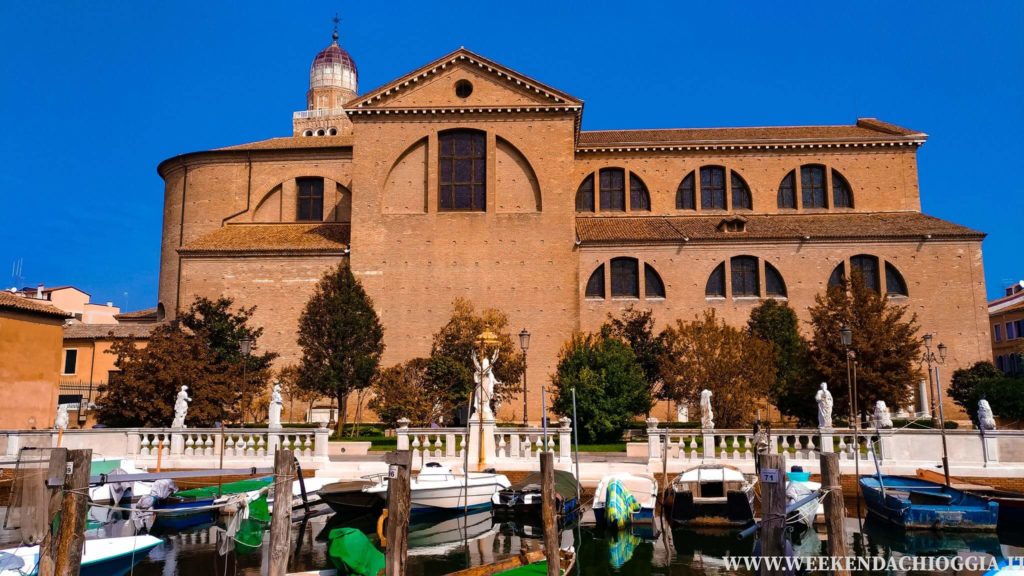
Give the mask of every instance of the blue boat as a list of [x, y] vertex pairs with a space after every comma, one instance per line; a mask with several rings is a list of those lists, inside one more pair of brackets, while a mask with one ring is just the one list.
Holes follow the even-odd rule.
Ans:
[[152, 530], [159, 532], [176, 532], [214, 523], [217, 517], [217, 511], [211, 508], [203, 509], [205, 507], [213, 505], [215, 498], [194, 498], [171, 496], [157, 501], [154, 506], [154, 510], [161, 510], [157, 513]]
[[[79, 576], [120, 576], [128, 573], [149, 554], [151, 550], [162, 542], [159, 538], [147, 535], [88, 540], [83, 544]], [[34, 576], [38, 575], [39, 546], [27, 547], [23, 546], [10, 550], [0, 550], [0, 576]]]
[[882, 475], [861, 477], [859, 484], [869, 512], [887, 521], [906, 529], [924, 529], [990, 531], [996, 530], [999, 510], [999, 504], [966, 492], [937, 483], [915, 478]]

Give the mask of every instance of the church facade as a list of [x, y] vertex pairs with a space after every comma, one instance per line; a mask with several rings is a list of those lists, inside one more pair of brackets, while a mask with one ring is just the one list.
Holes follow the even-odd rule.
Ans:
[[[954, 369], [991, 357], [981, 246], [984, 234], [922, 214], [915, 156], [927, 135], [869, 117], [839, 126], [583, 131], [583, 101], [462, 48], [372, 91], [359, 95], [357, 66], [336, 38], [312, 63], [306, 109], [293, 114], [293, 136], [171, 157], [157, 168], [165, 183], [159, 301], [161, 313], [171, 318], [198, 296], [228, 295], [240, 304], [257, 306], [255, 321], [266, 329], [260, 346], [280, 353], [282, 365], [298, 362], [297, 319], [322, 273], [346, 259], [373, 299], [385, 328], [385, 365], [428, 354], [433, 333], [448, 319], [455, 297], [506, 311], [516, 332], [523, 326], [533, 334], [529, 353], [530, 421], [540, 419], [540, 390], [554, 371], [558, 350], [575, 330], [592, 330], [628, 305], [652, 309], [659, 326], [713, 309], [730, 323], [744, 324], [752, 308], [765, 298], [786, 299], [804, 321], [814, 297], [855, 268], [878, 290], [911, 307], [924, 330], [949, 346], [945, 380]], [[499, 417], [521, 420], [522, 401], [502, 406]]]

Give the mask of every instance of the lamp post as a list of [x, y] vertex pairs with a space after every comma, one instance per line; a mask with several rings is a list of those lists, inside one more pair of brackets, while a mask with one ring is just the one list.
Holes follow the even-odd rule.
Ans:
[[858, 422], [857, 403], [856, 376], [855, 353], [852, 349], [853, 341], [853, 333], [851, 328], [847, 325], [843, 325], [840, 330], [840, 339], [845, 351], [847, 366], [847, 383], [849, 400], [850, 422], [854, 432], [855, 462], [855, 474], [859, 480], [859, 466], [860, 452]]
[[527, 395], [528, 391], [527, 380], [527, 353], [530, 341], [530, 333], [524, 327], [519, 334], [519, 340], [523, 356], [523, 360], [524, 364], [523, 369], [523, 423], [524, 427], [528, 426], [528, 410]]
[[[937, 345], [938, 357], [932, 350], [933, 334], [929, 333], [924, 335], [923, 339], [925, 350], [924, 358], [928, 366], [929, 381], [934, 383], [935, 393], [932, 397], [932, 413], [938, 415], [940, 434], [942, 440], [943, 452], [942, 461], [946, 486], [950, 486], [950, 474], [949, 470], [947, 442], [945, 431], [944, 413], [942, 403], [942, 396], [940, 376], [940, 366], [945, 362], [947, 354], [947, 348], [942, 342]], [[932, 373], [934, 363], [934, 380]]]

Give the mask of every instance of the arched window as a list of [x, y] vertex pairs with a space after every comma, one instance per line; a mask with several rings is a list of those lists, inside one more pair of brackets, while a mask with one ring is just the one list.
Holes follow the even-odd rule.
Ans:
[[695, 193], [695, 174], [691, 171], [681, 182], [677, 190], [676, 203], [676, 208], [684, 210], [696, 210]]
[[838, 171], [833, 169], [832, 172], [833, 207], [838, 208], [853, 208], [853, 199], [851, 190], [849, 184], [846, 180]]
[[585, 291], [585, 297], [588, 298], [605, 299], [605, 267], [602, 263], [592, 274], [588, 280]]
[[887, 295], [894, 296], [908, 296], [908, 292], [906, 283], [901, 273], [897, 270], [895, 266], [886, 261], [885, 266], [886, 290]]
[[827, 208], [827, 198], [825, 166], [816, 164], [809, 164], [801, 167], [802, 208]]
[[770, 297], [787, 297], [787, 292], [786, 287], [781, 275], [777, 269], [769, 263], [765, 262], [765, 281], [766, 295]]
[[643, 181], [635, 174], [631, 172], [629, 177], [630, 185], [630, 210], [634, 211], [638, 210], [649, 211], [651, 210], [649, 193]]
[[732, 210], [752, 210], [752, 198], [749, 188], [743, 178], [735, 171], [731, 171], [732, 205]]
[[599, 171], [600, 195], [600, 209], [602, 212], [607, 211], [625, 211], [625, 171], [620, 168], [604, 168]]
[[645, 294], [646, 298], [665, 298], [665, 289], [664, 284], [660, 276], [651, 265], [645, 263], [644, 267], [645, 289]]
[[439, 198], [440, 210], [449, 211], [486, 211], [486, 136], [484, 132], [475, 130], [459, 129], [439, 133]]
[[828, 287], [842, 287], [845, 283], [845, 264], [841, 262], [834, 269], [830, 276], [828, 283]]
[[726, 192], [725, 171], [724, 167], [718, 166], [705, 166], [700, 169], [701, 210], [726, 210]]
[[594, 212], [594, 175], [590, 174], [583, 180], [578, 189], [576, 197], [576, 212]]
[[718, 265], [712, 272], [708, 279], [705, 291], [706, 297], [725, 297], [725, 263], [723, 262]]
[[296, 221], [323, 221], [324, 187], [324, 178], [296, 178], [297, 189]]
[[636, 258], [624, 257], [620, 257], [611, 259], [611, 297], [620, 297], [639, 298], [639, 263]]
[[760, 296], [760, 291], [758, 269], [758, 262], [757, 258], [749, 256], [739, 256], [731, 258], [730, 262], [731, 270], [732, 292], [733, 297], [756, 297]]
[[859, 272], [866, 286], [871, 288], [876, 291], [880, 291], [879, 260], [877, 257], [870, 255], [857, 255], [850, 258], [851, 271]]
[[779, 186], [777, 204], [780, 209], [797, 209], [796, 200], [795, 170], [789, 172], [783, 179]]

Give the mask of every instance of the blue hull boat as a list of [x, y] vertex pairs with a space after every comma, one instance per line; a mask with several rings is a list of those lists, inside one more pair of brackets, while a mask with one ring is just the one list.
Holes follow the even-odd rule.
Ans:
[[869, 512], [889, 522], [907, 529], [994, 531], [998, 522], [999, 504], [972, 494], [922, 479], [883, 475], [879, 476], [863, 477], [858, 481]]
[[170, 532], [183, 531], [203, 525], [215, 523], [217, 517], [215, 509], [196, 509], [212, 505], [215, 502], [213, 498], [196, 499], [186, 498], [178, 498], [172, 496], [157, 502], [153, 509], [163, 511], [156, 515], [153, 530], [160, 532]]

